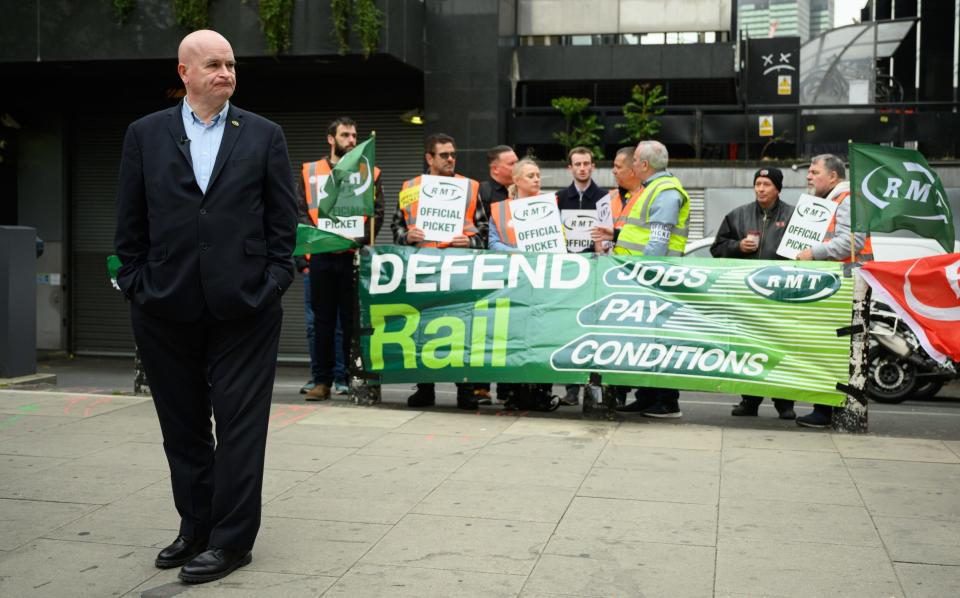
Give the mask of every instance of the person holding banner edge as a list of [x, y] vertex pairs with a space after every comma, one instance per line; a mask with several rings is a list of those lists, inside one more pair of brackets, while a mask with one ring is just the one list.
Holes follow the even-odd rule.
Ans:
[[[635, 149], [633, 168], [644, 189], [626, 218], [626, 223], [617, 238], [613, 253], [621, 255], [659, 256], [682, 256], [687, 242], [690, 206], [689, 196], [678, 179], [667, 171], [669, 157], [666, 147], [658, 141], [646, 140], [640, 142]], [[656, 388], [640, 388], [637, 395], [644, 397], [621, 407], [617, 411], [640, 412], [644, 417], [661, 418], [682, 418], [678, 403], [679, 393], [676, 389]]]
[[[394, 242], [399, 245], [442, 248], [451, 247], [482, 249], [486, 246], [487, 217], [478, 198], [479, 182], [455, 173], [456, 161], [456, 147], [454, 138], [441, 132], [426, 137], [424, 148], [424, 155], [429, 175], [460, 178], [467, 180], [467, 191], [466, 208], [463, 215], [462, 232], [454, 236], [450, 242], [427, 241], [425, 232], [416, 226], [422, 174], [402, 183], [398, 206], [391, 223]], [[435, 405], [435, 385], [431, 383], [419, 383], [416, 390], [407, 400], [408, 407], [422, 407]], [[476, 409], [479, 400], [471, 383], [457, 383], [457, 407], [467, 410]]]
[[[859, 263], [872, 260], [872, 242], [868, 233], [852, 233], [850, 223], [850, 184], [846, 179], [846, 172], [843, 161], [833, 154], [823, 154], [813, 157], [807, 173], [808, 191], [814, 195], [837, 203], [837, 209], [829, 224], [824, 241], [803, 250], [796, 256], [796, 260], [828, 260], [848, 262], [855, 261]], [[830, 405], [815, 404], [812, 412], [796, 419], [797, 424], [804, 427], [825, 428], [831, 425], [833, 409]]]
[[[778, 168], [766, 167], [758, 170], [754, 176], [755, 201], [736, 208], [726, 215], [718, 230], [710, 250], [713, 257], [722, 258], [775, 260], [785, 259], [776, 253], [795, 207], [780, 200], [780, 193], [782, 189], [783, 173]], [[735, 416], [756, 416], [764, 397], [743, 395], [741, 402], [733, 408], [731, 414]], [[793, 400], [773, 398], [773, 402], [781, 420], [792, 420], [796, 418]]]
[[[313, 387], [305, 393], [305, 400], [312, 401], [329, 399], [335, 385], [344, 385], [345, 380], [336, 380], [337, 369], [344, 369], [345, 360], [349, 358], [354, 313], [352, 276], [354, 249], [340, 252], [312, 254], [309, 259], [309, 282], [314, 325], [314, 354], [317, 364], [317, 373]], [[302, 179], [298, 188], [301, 223], [316, 226], [329, 219], [319, 219], [318, 200], [326, 179], [340, 159], [357, 146], [356, 122], [349, 117], [342, 116], [329, 123], [327, 138], [329, 156], [302, 165]], [[374, 237], [382, 225], [385, 203], [379, 168], [374, 165]], [[369, 216], [362, 216], [362, 235], [352, 238], [359, 243], [369, 245], [372, 241], [369, 224]], [[341, 344], [337, 348], [338, 337]]]

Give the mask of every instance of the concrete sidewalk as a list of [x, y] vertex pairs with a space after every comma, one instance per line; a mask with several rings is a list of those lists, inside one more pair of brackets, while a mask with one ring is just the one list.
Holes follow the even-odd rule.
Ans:
[[216, 583], [189, 587], [176, 581], [177, 570], [159, 571], [152, 566], [157, 551], [175, 537], [177, 526], [155, 412], [148, 398], [0, 389], [0, 596], [146, 596], [357, 597], [742, 596], [937, 597], [955, 595], [960, 584], [960, 442], [832, 435], [791, 427], [775, 430], [729, 429], [650, 420], [615, 423], [546, 416], [354, 407], [341, 400], [320, 404], [276, 404], [272, 412], [264, 493], [264, 517], [252, 564]]

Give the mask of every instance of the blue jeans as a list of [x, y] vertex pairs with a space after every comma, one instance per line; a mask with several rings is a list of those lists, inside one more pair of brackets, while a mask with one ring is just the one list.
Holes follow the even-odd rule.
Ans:
[[[304, 311], [306, 329], [309, 349], [311, 380], [317, 382], [320, 376], [320, 370], [316, 357], [314, 313], [311, 303], [311, 286], [309, 272], [304, 272], [304, 298], [305, 302]], [[347, 383], [347, 374], [342, 347], [342, 328], [338, 317], [335, 333], [335, 345], [334, 378], [336, 382]]]

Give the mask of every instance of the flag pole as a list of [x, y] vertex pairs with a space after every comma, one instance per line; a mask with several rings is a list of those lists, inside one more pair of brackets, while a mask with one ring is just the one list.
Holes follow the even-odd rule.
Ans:
[[849, 221], [850, 231], [850, 250], [851, 264], [856, 263], [856, 250], [854, 226], [855, 218], [855, 203], [856, 189], [852, 184], [855, 180], [853, 172], [853, 162], [851, 148], [852, 140], [848, 140], [848, 155], [850, 162], [850, 178], [851, 186], [849, 198], [850, 222]]
[[[375, 208], [374, 211], [371, 215], [370, 220], [370, 247], [374, 246], [375, 242]], [[375, 178], [373, 182], [374, 186], [374, 204], [375, 206], [377, 189], [376, 186], [376, 181]], [[371, 132], [371, 137], [375, 138], [376, 134], [375, 130]], [[372, 177], [376, 173], [371, 173]]]

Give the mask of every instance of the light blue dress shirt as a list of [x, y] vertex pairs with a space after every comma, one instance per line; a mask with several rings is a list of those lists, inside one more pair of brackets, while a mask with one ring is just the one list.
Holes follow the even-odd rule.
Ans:
[[182, 115], [186, 136], [190, 139], [189, 146], [191, 159], [196, 181], [201, 190], [205, 193], [208, 185], [223, 136], [227, 114], [230, 102], [226, 102], [221, 112], [214, 116], [209, 124], [206, 124], [196, 116], [185, 96], [182, 108]]

